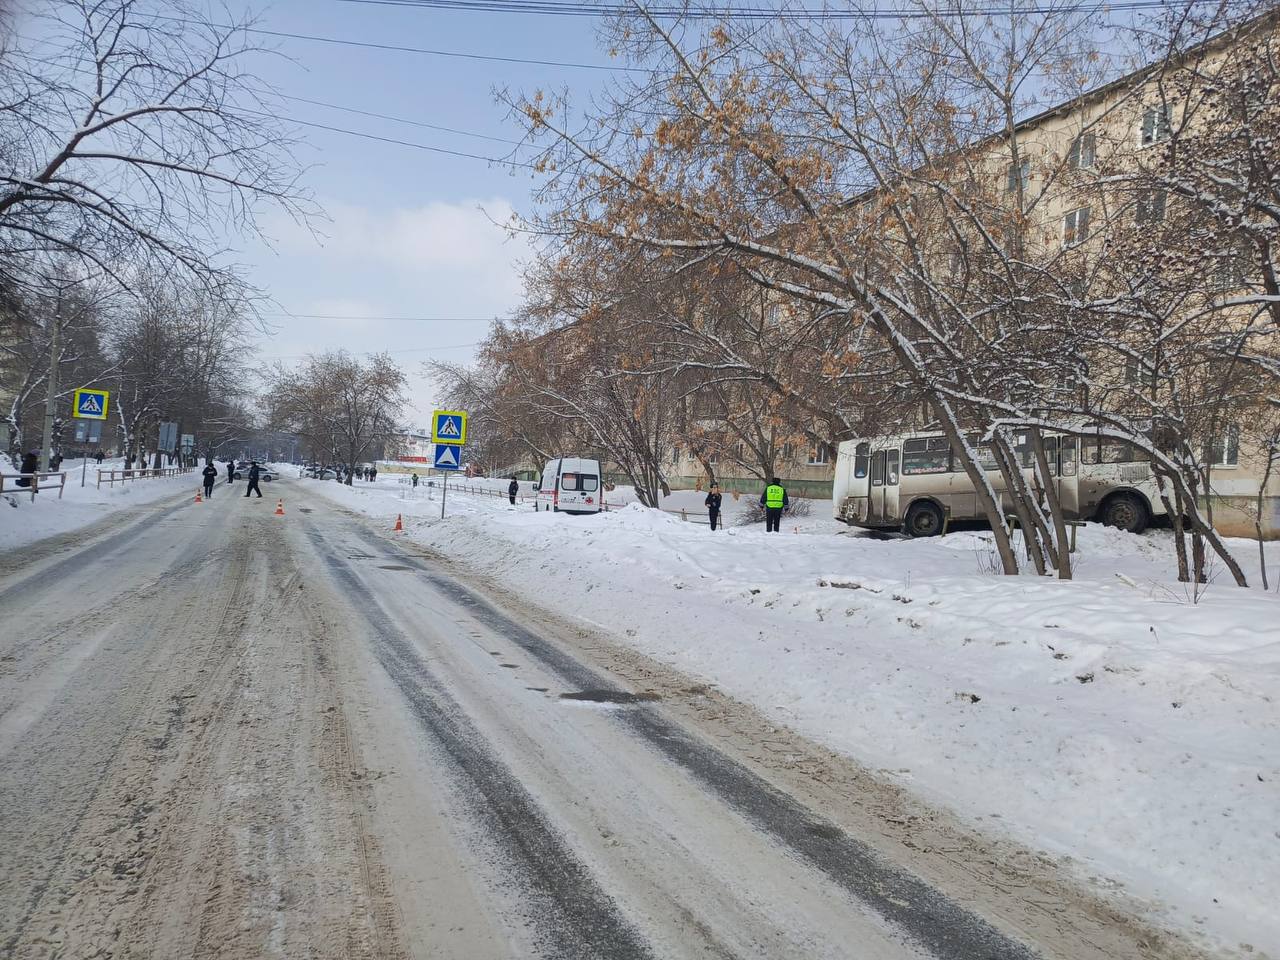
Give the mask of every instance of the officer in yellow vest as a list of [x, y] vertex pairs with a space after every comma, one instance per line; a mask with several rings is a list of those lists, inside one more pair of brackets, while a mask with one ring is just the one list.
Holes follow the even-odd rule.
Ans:
[[777, 477], [774, 477], [761, 496], [760, 503], [765, 509], [766, 521], [766, 532], [779, 532], [780, 520], [784, 510], [789, 504], [788, 494]]

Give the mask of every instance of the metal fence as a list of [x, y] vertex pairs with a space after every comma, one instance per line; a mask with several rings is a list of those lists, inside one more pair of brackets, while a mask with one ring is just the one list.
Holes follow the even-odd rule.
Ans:
[[98, 469], [97, 485], [99, 489], [104, 481], [111, 487], [117, 482], [124, 483], [133, 480], [177, 476], [190, 472], [191, 467], [170, 467], [168, 468], [108, 469]]
[[[56, 485], [58, 492], [58, 498], [61, 499], [67, 476], [66, 472], [39, 472], [35, 473], [4, 474], [0, 472], [0, 495], [7, 492], [30, 493], [33, 503], [36, 493], [43, 489], [51, 489], [55, 484], [47, 482], [50, 478], [58, 478]], [[24, 478], [30, 480], [29, 484], [21, 485], [17, 482]], [[6, 481], [15, 481], [11, 484], [6, 485]]]

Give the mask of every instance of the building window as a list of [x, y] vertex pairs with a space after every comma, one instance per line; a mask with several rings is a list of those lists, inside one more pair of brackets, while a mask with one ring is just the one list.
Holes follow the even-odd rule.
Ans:
[[1158, 189], [1147, 189], [1139, 192], [1137, 200], [1135, 215], [1138, 224], [1153, 224], [1164, 220], [1167, 196], [1166, 190]]
[[1160, 105], [1146, 108], [1143, 113], [1141, 133], [1141, 145], [1148, 146], [1166, 140], [1171, 136], [1171, 125], [1168, 105]]
[[1096, 163], [1096, 135], [1092, 132], [1085, 132], [1076, 137], [1070, 149], [1068, 161], [1070, 168], [1078, 170], [1092, 169]]
[[1233, 467], [1238, 465], [1239, 445], [1239, 426], [1231, 425], [1226, 428], [1222, 435], [1211, 440], [1206, 449], [1206, 459], [1210, 467]]
[[794, 453], [793, 445], [789, 442], [783, 443], [782, 452], [782, 458], [784, 461], [789, 463], [793, 459]]
[[1083, 242], [1089, 236], [1090, 207], [1085, 206], [1069, 212], [1063, 220], [1063, 247], [1070, 247]]
[[1030, 159], [1025, 157], [1019, 160], [1017, 164], [1009, 163], [1006, 172], [1006, 193], [1015, 193], [1020, 189], [1025, 191], [1029, 183], [1030, 169]]
[[808, 461], [809, 465], [826, 465], [830, 463], [830, 446], [822, 442], [809, 447], [809, 457]]
[[783, 307], [781, 303], [773, 302], [768, 305], [766, 309], [766, 322], [769, 327], [775, 328], [779, 328], [783, 325], [784, 315]]
[[672, 448], [672, 460], [677, 466], [681, 463], [683, 458], [681, 449], [678, 445]]

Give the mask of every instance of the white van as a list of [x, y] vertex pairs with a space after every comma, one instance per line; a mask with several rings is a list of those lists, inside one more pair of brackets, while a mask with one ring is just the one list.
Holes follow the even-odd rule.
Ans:
[[544, 467], [538, 484], [535, 507], [538, 511], [550, 511], [583, 514], [597, 513], [602, 510], [601, 472], [598, 460], [572, 457], [564, 457], [551, 460]]

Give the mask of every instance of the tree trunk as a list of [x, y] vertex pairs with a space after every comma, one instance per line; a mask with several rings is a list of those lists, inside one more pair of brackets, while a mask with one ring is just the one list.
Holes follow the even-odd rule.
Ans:
[[1042, 485], [1044, 489], [1050, 517], [1053, 523], [1056, 542], [1056, 550], [1055, 565], [1058, 571], [1059, 579], [1068, 580], [1073, 578], [1069, 544], [1066, 524], [1055, 479], [1059, 475], [1050, 468], [1041, 432], [1038, 428], [1031, 430], [1030, 436]]
[[1038, 575], [1043, 576], [1046, 572], [1045, 560], [1040, 541], [1040, 531], [1028, 509], [1027, 498], [1019, 466], [1004, 431], [1000, 429], [993, 438], [992, 450], [1004, 481], [1006, 489], [1022, 530], [1025, 547]]

